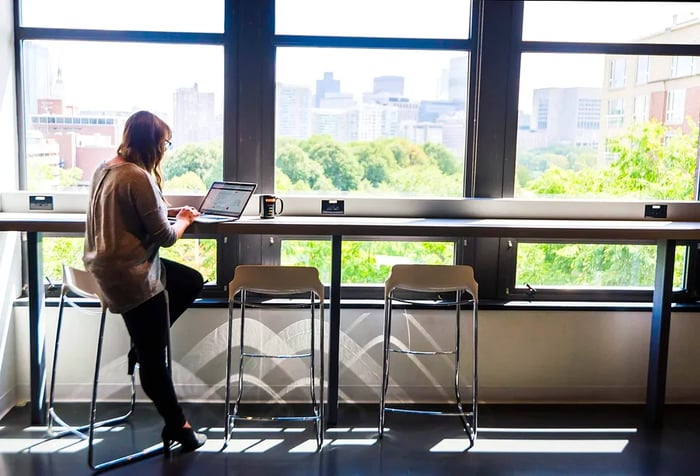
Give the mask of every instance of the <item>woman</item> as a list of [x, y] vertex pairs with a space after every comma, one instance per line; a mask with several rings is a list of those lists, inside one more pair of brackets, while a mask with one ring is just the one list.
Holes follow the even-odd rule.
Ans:
[[[161, 162], [170, 143], [171, 130], [165, 122], [150, 112], [140, 110], [128, 118], [125, 124], [122, 140], [115, 157], [100, 164], [93, 174], [87, 218], [85, 246], [83, 259], [86, 269], [93, 274], [100, 286], [105, 301], [112, 313], [121, 313], [130, 335], [138, 362], [142, 388], [154, 404], [165, 423], [162, 433], [165, 454], [169, 456], [171, 443], [180, 442], [183, 451], [192, 451], [204, 444], [206, 437], [195, 432], [186, 419], [176, 396], [171, 376], [166, 364], [166, 350], [169, 328], [196, 298], [203, 286], [203, 279], [200, 273], [183, 265], [159, 258], [159, 248], [172, 246], [200, 213], [190, 206], [177, 209], [176, 220], [172, 226], [167, 220], [168, 209], [162, 194]], [[133, 355], [130, 355], [130, 372], [133, 368]]]

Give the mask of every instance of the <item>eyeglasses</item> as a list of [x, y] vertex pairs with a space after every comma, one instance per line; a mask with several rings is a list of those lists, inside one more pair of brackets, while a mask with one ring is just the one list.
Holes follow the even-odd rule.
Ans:
[[167, 150], [173, 149], [172, 148], [172, 143], [171, 141], [166, 139], [164, 144], [164, 148]]

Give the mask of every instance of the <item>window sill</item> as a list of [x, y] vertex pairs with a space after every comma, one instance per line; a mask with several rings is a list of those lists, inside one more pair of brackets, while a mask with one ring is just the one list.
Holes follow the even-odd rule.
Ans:
[[[513, 300], [509, 301], [481, 300], [479, 306], [480, 310], [528, 311], [535, 310], [554, 311], [558, 310], [565, 311], [616, 311], [625, 312], [646, 311], [651, 312], [653, 303], [647, 302], [626, 302], [554, 301], [521, 301]], [[341, 304], [342, 309], [382, 309], [384, 304], [382, 300], [344, 299]], [[225, 299], [217, 298], [200, 298], [193, 303], [192, 308], [225, 308], [229, 305]], [[672, 312], [700, 312], [700, 302], [695, 303], [673, 303]], [[84, 307], [99, 307], [99, 302], [94, 300], [79, 298], [72, 298], [73, 301]], [[48, 297], [45, 301], [47, 307], [58, 307], [59, 298]], [[16, 298], [13, 306], [20, 307], [28, 306], [27, 298]], [[397, 303], [394, 308], [408, 307], [408, 305]], [[429, 306], [411, 305], [415, 308], [429, 308]], [[326, 301], [326, 309], [328, 306], [328, 301]]]

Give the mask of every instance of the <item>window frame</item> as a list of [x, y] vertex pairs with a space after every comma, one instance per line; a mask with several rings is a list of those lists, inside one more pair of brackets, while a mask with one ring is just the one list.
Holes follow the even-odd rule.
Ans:
[[[461, 50], [469, 53], [469, 78], [463, 196], [467, 198], [512, 198], [514, 194], [518, 91], [521, 55], [525, 53], [587, 53], [617, 55], [697, 56], [698, 46], [690, 44], [646, 44], [545, 41], [523, 41], [522, 36], [524, 1], [473, 0], [469, 38], [457, 40], [441, 39], [342, 37], [290, 35], [276, 35], [274, 27], [274, 0], [225, 0], [224, 33], [208, 33], [82, 30], [21, 27], [19, 23], [20, 0], [14, 0], [14, 18], [15, 72], [20, 188], [26, 187], [25, 115], [22, 90], [23, 78], [20, 44], [27, 39], [224, 45], [224, 150], [223, 179], [258, 182], [258, 193], [274, 193], [275, 131], [269, 124], [275, 124], [275, 48], [288, 46], [436, 50]], [[510, 251], [517, 241], [509, 238], [466, 238], [456, 241], [456, 263], [474, 265], [480, 284], [480, 298], [495, 301], [528, 300], [527, 289], [515, 289], [515, 254]], [[211, 296], [222, 298], [236, 264], [279, 263], [279, 252], [268, 246], [270, 235], [219, 237], [217, 245], [217, 285], [209, 287]], [[545, 296], [550, 300], [649, 301], [651, 292], [591, 291], [553, 290], [538, 290], [538, 299]], [[698, 257], [697, 246], [690, 246], [686, 291], [674, 295], [676, 302], [698, 299]], [[369, 298], [380, 295], [381, 286], [352, 288], [343, 286], [343, 299]]]

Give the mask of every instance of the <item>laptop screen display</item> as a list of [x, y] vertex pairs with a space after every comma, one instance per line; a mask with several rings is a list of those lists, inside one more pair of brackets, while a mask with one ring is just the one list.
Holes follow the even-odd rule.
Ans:
[[238, 217], [243, 213], [244, 209], [255, 189], [257, 185], [250, 183], [222, 182], [214, 182], [203, 201], [199, 211], [203, 214], [211, 214]]

